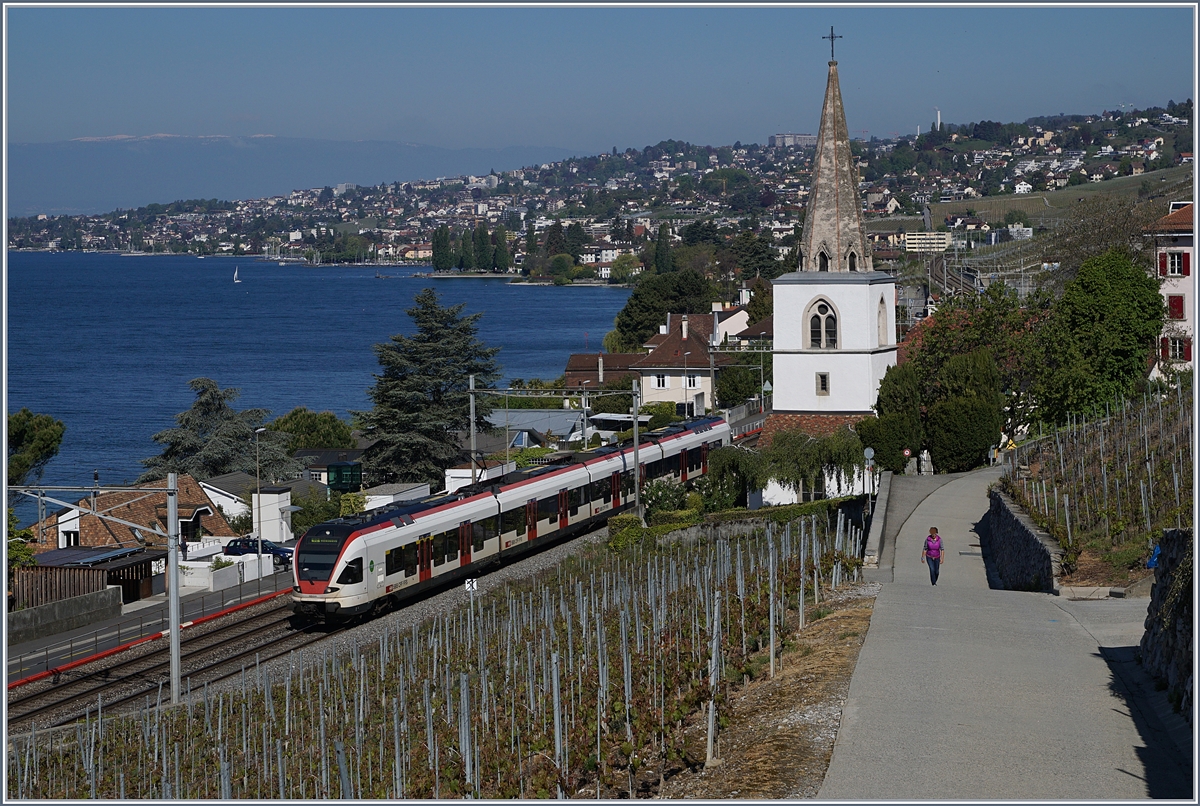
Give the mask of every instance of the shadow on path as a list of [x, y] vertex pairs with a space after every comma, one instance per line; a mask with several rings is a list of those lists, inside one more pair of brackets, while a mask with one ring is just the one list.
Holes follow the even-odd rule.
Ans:
[[1145, 746], [1133, 748], [1142, 764], [1142, 770], [1119, 770], [1144, 781], [1150, 798], [1189, 799], [1193, 796], [1193, 774], [1190, 746], [1192, 738], [1191, 730], [1182, 716], [1174, 713], [1163, 692], [1155, 691], [1152, 679], [1136, 660], [1136, 646], [1105, 647], [1101, 645], [1098, 654], [1108, 665], [1111, 677], [1109, 687], [1114, 699], [1123, 702]]

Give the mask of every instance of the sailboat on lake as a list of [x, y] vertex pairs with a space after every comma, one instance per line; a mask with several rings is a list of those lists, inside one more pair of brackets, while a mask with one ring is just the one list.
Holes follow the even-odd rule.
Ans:
[[238, 269], [239, 268], [235, 267], [235, 271], [233, 277], [233, 281], [236, 285], [236, 283], [240, 283], [241, 281], [238, 277]]

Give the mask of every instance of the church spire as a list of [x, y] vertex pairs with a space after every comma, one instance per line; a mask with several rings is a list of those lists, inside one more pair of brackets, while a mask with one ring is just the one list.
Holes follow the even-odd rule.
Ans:
[[[853, 165], [849, 136], [839, 85], [836, 61], [831, 60], [813, 169], [813, 175], [800, 247], [800, 271], [872, 271], [873, 265], [862, 227], [861, 201], [857, 189], [857, 172]], [[831, 52], [834, 38], [831, 27]]]

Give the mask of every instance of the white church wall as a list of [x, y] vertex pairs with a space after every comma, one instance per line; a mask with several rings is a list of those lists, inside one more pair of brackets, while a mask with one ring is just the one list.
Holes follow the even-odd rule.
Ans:
[[[871, 478], [861, 470], [856, 470], [852, 477], [845, 479], [841, 484], [835, 474], [827, 474], [825, 480], [826, 498], [832, 498], [862, 494], [871, 492]], [[761, 504], [769, 506], [780, 506], [798, 503], [797, 493], [772, 479], [761, 493]], [[876, 490], [878, 482], [876, 479]]]
[[[874, 404], [879, 384], [887, 368], [897, 361], [894, 341], [895, 315], [895, 287], [893, 279], [881, 273], [807, 273], [785, 274], [774, 283], [775, 339], [774, 389], [776, 410], [823, 413], [868, 412]], [[825, 301], [833, 308], [838, 320], [837, 348], [833, 349], [813, 349], [806, 347], [809, 312], [817, 301]], [[880, 302], [885, 309], [884, 344], [880, 345]], [[817, 374], [828, 374], [828, 392], [821, 389]]]

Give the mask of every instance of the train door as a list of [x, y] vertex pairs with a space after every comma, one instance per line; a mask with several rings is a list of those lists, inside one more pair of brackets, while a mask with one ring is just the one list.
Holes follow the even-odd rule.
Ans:
[[701, 470], [702, 474], [707, 475], [708, 471], [708, 462], [709, 444], [706, 442], [701, 445]]
[[679, 455], [679, 466], [680, 482], [687, 482], [688, 464], [687, 457], [689, 452], [685, 449], [681, 449]]
[[459, 545], [460, 567], [468, 565], [472, 562], [472, 524], [470, 520], [460, 523], [458, 535]]
[[610, 480], [614, 511], [621, 506], [621, 494], [620, 471], [614, 471], [611, 475]]
[[418, 561], [419, 581], [426, 581], [430, 579], [432, 575], [431, 571], [432, 561], [432, 547], [433, 539], [430, 533], [419, 538], [417, 546], [418, 550]]
[[558, 492], [558, 510], [559, 529], [565, 529], [568, 525], [568, 490], [564, 488]]
[[538, 502], [536, 498], [527, 501], [526, 508], [526, 517], [528, 528], [527, 540], [533, 542], [537, 537], [538, 509]]

